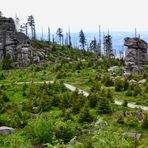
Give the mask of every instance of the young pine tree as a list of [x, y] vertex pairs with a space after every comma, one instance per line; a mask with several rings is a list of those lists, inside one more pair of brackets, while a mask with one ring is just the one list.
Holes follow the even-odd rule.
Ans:
[[111, 108], [109, 99], [105, 97], [102, 97], [99, 102], [98, 105], [98, 112], [101, 114], [106, 114], [111, 113]]
[[79, 35], [79, 41], [83, 49], [85, 48], [86, 40], [85, 36], [82, 29], [81, 28]]

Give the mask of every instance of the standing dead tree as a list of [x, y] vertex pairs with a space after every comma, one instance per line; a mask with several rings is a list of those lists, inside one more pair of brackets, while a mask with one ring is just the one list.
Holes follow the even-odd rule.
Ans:
[[32, 35], [32, 39], [35, 40], [36, 39], [36, 35], [35, 24], [34, 17], [35, 16], [32, 15], [28, 16], [28, 25], [30, 26]]
[[62, 45], [63, 45], [63, 29], [62, 28], [58, 28], [56, 34], [59, 38], [59, 44]]
[[51, 42], [50, 35], [50, 27], [48, 27], [48, 42], [50, 43]]
[[107, 58], [111, 58], [109, 57], [113, 56], [112, 42], [112, 38], [110, 34], [109, 36], [109, 32], [108, 35], [104, 35], [104, 39], [103, 37], [104, 43], [103, 41], [104, 47], [104, 52], [106, 53], [104, 53]]

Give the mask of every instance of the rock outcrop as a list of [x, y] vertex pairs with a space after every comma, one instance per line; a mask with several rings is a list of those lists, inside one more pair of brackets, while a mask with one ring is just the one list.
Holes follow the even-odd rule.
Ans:
[[136, 72], [142, 69], [144, 65], [148, 63], [147, 47], [148, 47], [146, 42], [143, 40], [139, 38], [128, 38], [128, 37], [124, 39], [124, 45], [128, 47], [127, 51], [126, 52], [125, 60], [126, 70], [129, 71]]
[[33, 63], [38, 63], [42, 60], [46, 59], [48, 55], [48, 50], [51, 50], [47, 48], [45, 49], [38, 49], [34, 48], [31, 46], [29, 38], [23, 33], [21, 32], [17, 32], [16, 29], [15, 24], [12, 18], [0, 17], [0, 62], [2, 62], [5, 56], [9, 54], [12, 61], [13, 61], [12, 66], [17, 67], [22, 67], [27, 66]]

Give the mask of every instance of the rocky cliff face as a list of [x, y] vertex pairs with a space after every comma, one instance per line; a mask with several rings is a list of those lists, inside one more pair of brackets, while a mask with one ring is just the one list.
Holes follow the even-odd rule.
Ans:
[[15, 23], [14, 22], [12, 18], [0, 17], [0, 62], [2, 62], [5, 56], [8, 54], [10, 55], [12, 61], [13, 61], [12, 65], [15, 67], [20, 67], [27, 66], [33, 63], [37, 63], [47, 58], [49, 49], [36, 49], [31, 46], [29, 38], [23, 33], [19, 32], [16, 31]]
[[141, 69], [142, 69], [145, 64], [148, 64], [148, 62], [147, 47], [148, 47], [147, 44], [144, 40], [137, 38], [128, 38], [128, 37], [124, 39], [124, 45], [128, 47], [128, 50], [127, 50], [125, 58], [126, 70], [135, 72], [140, 70]]

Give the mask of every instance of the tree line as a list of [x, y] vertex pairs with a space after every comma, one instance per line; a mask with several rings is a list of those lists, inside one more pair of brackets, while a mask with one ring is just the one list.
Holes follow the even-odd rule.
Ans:
[[[90, 42], [89, 44], [87, 41], [86, 36], [82, 28], [79, 33], [79, 47], [76, 42], [76, 45], [73, 45], [72, 43], [72, 39], [70, 29], [70, 27], [68, 27], [68, 31], [65, 35], [62, 28], [60, 27], [56, 30], [56, 34], [55, 35], [53, 34], [51, 38], [51, 34], [50, 27], [48, 27], [48, 33], [47, 31], [48, 36], [47, 41], [50, 43], [55, 43], [61, 45], [66, 45], [71, 48], [71, 47], [83, 49], [86, 49], [90, 51], [95, 53], [96, 57], [97, 58], [102, 56], [100, 55], [103, 55], [109, 58], [113, 56], [114, 56], [112, 45], [112, 37], [109, 33], [109, 31], [107, 35], [104, 35], [103, 33], [103, 47], [101, 47], [101, 38], [100, 25], [99, 28], [99, 40], [98, 42], [95, 36]], [[35, 20], [33, 15], [28, 16], [28, 17], [26, 22], [20, 25], [20, 20], [16, 15], [15, 20], [15, 22], [17, 30], [18, 31], [25, 33], [28, 37], [29, 28], [31, 32], [31, 39], [35, 40], [37, 39], [36, 32], [36, 25]], [[42, 33], [41, 38], [42, 42], [44, 39], [43, 34], [43, 30], [42, 28]]]

